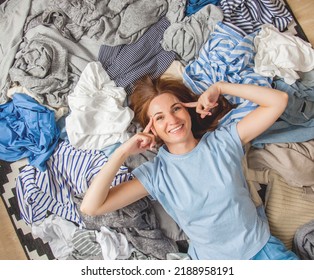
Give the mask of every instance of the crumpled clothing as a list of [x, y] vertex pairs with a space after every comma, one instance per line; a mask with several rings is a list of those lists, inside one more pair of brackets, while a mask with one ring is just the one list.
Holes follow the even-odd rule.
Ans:
[[[147, 255], [151, 255], [159, 259], [166, 259], [167, 253], [173, 253], [178, 252], [178, 247], [175, 242], [164, 235], [159, 227], [158, 221], [148, 198], [146, 197], [116, 211], [93, 217], [88, 216], [82, 213], [81, 216], [87, 229], [94, 229], [99, 230], [103, 226], [109, 227], [116, 230], [118, 232], [125, 234], [129, 242], [138, 250]], [[81, 201], [80, 197], [75, 197], [75, 202], [79, 210]]]
[[200, 9], [208, 4], [218, 5], [220, 1], [221, 0], [188, 0], [186, 4], [186, 15], [189, 16], [195, 13], [200, 10]]
[[15, 93], [11, 102], [9, 102], [0, 106], [0, 129], [1, 133], [0, 148], [0, 158], [6, 161], [12, 162], [27, 157], [29, 161], [29, 164], [37, 168], [42, 171], [46, 170], [46, 161], [47, 161], [57, 145], [60, 133], [55, 121], [55, 116], [54, 112], [39, 104], [32, 98], [25, 94]]
[[122, 44], [129, 44], [134, 42], [140, 38], [148, 28], [166, 14], [168, 5], [166, 0], [147, 1], [145, 0], [130, 0], [118, 1], [104, 0], [100, 1], [66, 0], [53, 0], [48, 14], [43, 15], [46, 23], [54, 24], [66, 37], [77, 41], [84, 35], [108, 45], [115, 46]]
[[167, 69], [171, 63], [175, 60], [176, 54], [172, 51], [167, 51], [163, 49], [160, 42], [162, 39], [164, 32], [170, 24], [166, 17], [162, 17], [158, 22], [151, 26], [140, 39], [131, 44], [127, 44], [113, 47], [108, 45], [101, 45], [99, 52], [98, 59], [101, 63], [103, 67], [107, 72], [111, 79], [115, 82], [117, 86], [124, 88], [128, 94], [132, 93], [135, 84], [138, 80], [147, 75], [154, 79], [160, 77]]
[[[267, 87], [271, 87], [271, 79], [260, 75], [254, 72], [254, 38], [256, 34], [243, 35], [234, 30], [230, 24], [227, 25], [222, 22], [217, 22], [214, 32], [210, 33], [208, 41], [202, 47], [199, 53], [199, 57], [187, 65], [183, 74], [184, 83], [197, 94], [201, 94], [210, 86], [216, 82], [221, 81], [227, 81], [231, 83], [249, 84], [253, 84]], [[219, 127], [238, 121], [258, 106], [249, 100], [229, 95], [223, 95], [231, 104], [238, 105], [220, 120]]]
[[45, 218], [42, 222], [37, 224], [35, 222], [32, 226], [32, 234], [37, 237], [40, 237], [44, 242], [48, 242], [53, 254], [56, 259], [66, 259], [72, 252], [74, 248], [73, 247], [72, 239], [78, 227], [73, 223], [56, 215], [52, 214]]
[[279, 175], [281, 175], [290, 186], [302, 188], [303, 187], [314, 187], [314, 140], [309, 140], [311, 141], [296, 143], [277, 143], [267, 144], [262, 148], [257, 148], [251, 147], [248, 149], [246, 154], [249, 167], [255, 170], [276, 170]]
[[[91, 182], [103, 165], [107, 163], [108, 158], [103, 152], [94, 150], [79, 150], [70, 145], [68, 141], [61, 141], [47, 162], [47, 169], [44, 173], [29, 165], [24, 167], [18, 176], [16, 182], [16, 189], [21, 218], [28, 224], [32, 224], [44, 220], [48, 213], [53, 213], [77, 224], [80, 226], [85, 226], [77, 209], [76, 209], [73, 196], [85, 193]], [[132, 175], [125, 166], [120, 166], [118, 171], [113, 180], [111, 185], [116, 185], [131, 179]]]
[[78, 229], [74, 232], [72, 240], [73, 245], [73, 249], [70, 256], [66, 259], [76, 259], [83, 260], [87, 259], [90, 260], [99, 259], [103, 259], [102, 254], [102, 249], [100, 244], [98, 243], [97, 238], [97, 232], [92, 230], [80, 229]]
[[5, 95], [10, 86], [9, 70], [14, 62], [14, 59], [17, 51], [22, 40], [23, 32], [23, 27], [25, 22], [31, 6], [32, 0], [27, 0], [23, 1], [17, 0], [4, 1], [6, 2], [1, 4], [0, 9], [0, 28], [1, 32], [0, 41], [0, 67], [1, 71], [0, 80], [0, 104], [3, 104], [9, 101], [9, 98]]
[[213, 5], [209, 4], [196, 13], [188, 17], [183, 18], [183, 20], [172, 24], [165, 30], [163, 37], [162, 43], [162, 47], [167, 51], [173, 51], [177, 53], [181, 59], [187, 63], [198, 55], [200, 49], [204, 43], [208, 38], [209, 34], [213, 31], [217, 22], [223, 20], [223, 14], [221, 9]]
[[66, 118], [66, 129], [69, 141], [74, 147], [82, 149], [92, 149], [101, 150], [118, 142], [122, 143], [129, 139], [129, 135], [127, 129], [133, 119], [134, 113], [130, 108], [124, 105], [126, 97], [126, 93], [124, 89], [116, 86], [102, 67], [100, 62], [90, 62], [83, 71], [73, 93], [69, 94], [68, 101], [71, 112]]
[[14, 64], [11, 68], [9, 72], [11, 80], [26, 88], [35, 95], [41, 104], [46, 104], [54, 108], [58, 108], [67, 106], [67, 96], [77, 82], [79, 78], [77, 74], [72, 73], [68, 63], [68, 53], [59, 43], [54, 41], [45, 35], [37, 34], [32, 39], [28, 40], [25, 38], [24, 42], [20, 45], [20, 50], [16, 55], [16, 59]]
[[248, 34], [257, 31], [260, 27], [262, 25], [267, 23], [272, 24], [281, 31], [284, 31], [293, 18], [291, 14], [286, 7], [283, 1], [279, 0], [220, 0], [219, 5], [222, 9], [224, 13], [224, 23], [231, 23], [239, 28]]
[[254, 71], [262, 76], [273, 77], [277, 76], [284, 79], [285, 82], [290, 85], [296, 82], [300, 77], [298, 72], [307, 72], [314, 69], [314, 51], [310, 43], [305, 41], [299, 37], [295, 36], [290, 33], [283, 33], [273, 26], [269, 24], [263, 25], [261, 30], [254, 39], [254, 43], [256, 50], [256, 54], [254, 58]]
[[304, 260], [314, 260], [314, 220], [311, 221], [298, 228], [295, 234], [294, 239], [294, 248], [299, 257]]
[[126, 259], [130, 257], [131, 255], [132, 245], [128, 243], [128, 241], [125, 235], [121, 233], [119, 233], [102, 226], [99, 231], [100, 232], [96, 231], [96, 241], [101, 245], [103, 259], [107, 260], [118, 259]]

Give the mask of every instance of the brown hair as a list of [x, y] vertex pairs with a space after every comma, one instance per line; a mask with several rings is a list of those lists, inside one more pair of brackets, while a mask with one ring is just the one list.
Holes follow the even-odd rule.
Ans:
[[[181, 80], [170, 78], [161, 78], [154, 80], [147, 76], [137, 82], [130, 97], [130, 106], [135, 114], [135, 120], [144, 128], [150, 120], [147, 114], [150, 102], [156, 97], [164, 93], [169, 93], [175, 95], [182, 103], [197, 101], [199, 96], [192, 92], [189, 88], [185, 86]], [[203, 120], [194, 108], [188, 108], [192, 122], [192, 132], [195, 138], [200, 138], [205, 132], [214, 130], [217, 126], [219, 120], [234, 107], [222, 96], [220, 96], [218, 102], [218, 106], [212, 109], [212, 116], [206, 116]]]

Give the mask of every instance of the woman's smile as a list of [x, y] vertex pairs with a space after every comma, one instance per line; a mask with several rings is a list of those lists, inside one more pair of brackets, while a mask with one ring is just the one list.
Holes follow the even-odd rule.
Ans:
[[168, 93], [163, 93], [152, 100], [149, 106], [148, 113], [153, 119], [153, 125], [151, 129], [154, 135], [159, 137], [164, 143], [167, 147], [169, 151], [177, 154], [180, 153], [184, 153], [190, 150], [195, 147], [195, 139], [191, 130], [192, 126], [191, 117], [187, 109], [180, 101], [177, 97], [172, 94]]
[[182, 124], [178, 126], [170, 130], [169, 129], [169, 133], [174, 133], [175, 134], [181, 131], [178, 131], [182, 129], [184, 125]]

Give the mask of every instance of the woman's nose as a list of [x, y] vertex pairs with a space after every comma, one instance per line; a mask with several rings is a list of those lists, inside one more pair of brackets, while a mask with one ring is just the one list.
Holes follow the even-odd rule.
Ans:
[[174, 114], [172, 113], [168, 115], [167, 118], [168, 123], [171, 124], [176, 123], [178, 121], [178, 117]]

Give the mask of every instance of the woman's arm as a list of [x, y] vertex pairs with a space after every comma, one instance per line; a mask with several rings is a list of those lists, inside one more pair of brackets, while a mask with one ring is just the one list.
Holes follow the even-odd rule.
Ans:
[[255, 85], [243, 84], [233, 84], [225, 82], [218, 82], [207, 89], [200, 97], [196, 108], [197, 112], [201, 114], [202, 117], [210, 113], [210, 109], [217, 105], [216, 104], [219, 94], [227, 94], [247, 99], [259, 105], [260, 106], [251, 112], [238, 122], [237, 127], [238, 133], [243, 145], [247, 143], [262, 133], [276, 121], [286, 108], [288, 100], [288, 95], [281, 91], [274, 89]]
[[81, 211], [88, 215], [99, 215], [108, 212], [114, 211], [130, 204], [148, 195], [148, 193], [142, 184], [136, 179], [128, 181], [111, 188], [111, 184], [119, 169], [130, 155], [139, 153], [155, 146], [155, 139], [153, 135], [149, 133], [152, 124], [151, 120], [142, 133], [138, 133], [115, 150], [107, 162], [96, 176], [89, 187], [85, 195], [81, 205]]

